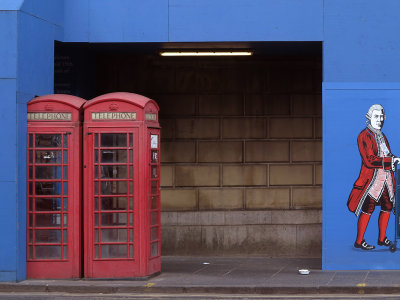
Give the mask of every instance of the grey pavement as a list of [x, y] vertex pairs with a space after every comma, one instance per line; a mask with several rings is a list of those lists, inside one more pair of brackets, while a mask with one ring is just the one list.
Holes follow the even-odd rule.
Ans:
[[[58, 294], [59, 299], [76, 299], [75, 295], [97, 295], [95, 299], [103, 299], [101, 295], [114, 295], [116, 299], [128, 299], [126, 295], [144, 295], [141, 299], [153, 299], [150, 295], [159, 295], [156, 299], [171, 299], [171, 296], [161, 295], [191, 295], [191, 299], [214, 299], [211, 295], [221, 295], [219, 298], [224, 299], [222, 295], [232, 295], [226, 297], [234, 299], [233, 295], [254, 295], [250, 297], [236, 299], [257, 299], [256, 295], [275, 295], [277, 299], [283, 295], [320, 295], [321, 299], [328, 298], [322, 295], [338, 296], [342, 294], [355, 295], [361, 299], [369, 295], [390, 295], [396, 298], [400, 295], [400, 270], [321, 271], [321, 258], [276, 258], [254, 257], [174, 257], [162, 257], [162, 273], [156, 276], [145, 280], [90, 280], [86, 279], [72, 280], [27, 280], [16, 283], [0, 283], [0, 299], [7, 294], [11, 300], [13, 295], [29, 293], [31, 299], [40, 299], [40, 295]], [[305, 267], [311, 271], [309, 275], [300, 275], [298, 270]], [[207, 295], [196, 298], [192, 295]], [[172, 297], [176, 299], [181, 297]]]

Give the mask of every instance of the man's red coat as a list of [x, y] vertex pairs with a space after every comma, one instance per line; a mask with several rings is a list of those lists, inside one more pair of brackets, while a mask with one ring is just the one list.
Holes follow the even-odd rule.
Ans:
[[361, 210], [361, 208], [370, 189], [372, 187], [376, 177], [376, 173], [378, 169], [391, 170], [391, 173], [393, 182], [393, 188], [395, 185], [393, 172], [391, 169], [392, 157], [390, 147], [385, 135], [382, 133], [389, 151], [389, 157], [384, 157], [380, 148], [375, 138], [375, 134], [368, 128], [366, 128], [358, 135], [358, 146], [362, 160], [361, 170], [359, 176], [354, 185], [347, 202], [348, 208], [351, 212], [353, 212], [358, 216]]

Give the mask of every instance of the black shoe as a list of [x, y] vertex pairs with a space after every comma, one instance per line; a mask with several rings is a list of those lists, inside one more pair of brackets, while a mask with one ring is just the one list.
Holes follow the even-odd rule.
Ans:
[[354, 246], [355, 248], [359, 248], [363, 250], [371, 250], [375, 249], [375, 246], [370, 245], [365, 242], [365, 240], [362, 240], [361, 244], [357, 244], [355, 241]]
[[388, 247], [392, 245], [392, 242], [385, 237], [383, 241], [379, 241], [378, 239], [378, 245], [381, 246], [386, 246]]

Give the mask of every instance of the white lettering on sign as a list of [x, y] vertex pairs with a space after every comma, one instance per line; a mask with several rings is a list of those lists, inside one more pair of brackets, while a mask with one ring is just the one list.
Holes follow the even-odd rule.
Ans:
[[92, 112], [92, 120], [136, 120], [136, 112]]
[[145, 115], [145, 119], [147, 120], [151, 120], [156, 121], [157, 119], [157, 114], [151, 113], [146, 113]]
[[30, 121], [69, 121], [73, 118], [71, 113], [61, 112], [28, 112], [27, 116], [27, 120]]

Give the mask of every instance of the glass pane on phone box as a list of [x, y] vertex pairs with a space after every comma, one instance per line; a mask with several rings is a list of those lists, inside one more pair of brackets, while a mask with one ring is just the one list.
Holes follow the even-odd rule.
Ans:
[[102, 229], [101, 232], [101, 241], [104, 242], [126, 242], [127, 240], [127, 229]]
[[123, 244], [125, 245], [101, 245], [101, 257], [104, 258], [123, 258], [127, 257], [127, 245]]
[[38, 259], [56, 259], [61, 258], [61, 246], [36, 246], [35, 249], [35, 258]]
[[152, 212], [151, 215], [151, 225], [157, 225], [158, 223], [158, 212]]
[[151, 241], [157, 240], [159, 238], [158, 233], [158, 227], [154, 227], [152, 228], [151, 229]]
[[101, 136], [101, 147], [126, 147], [127, 145], [127, 135], [124, 133], [102, 133]]
[[101, 200], [101, 209], [104, 210], [126, 210], [127, 208], [127, 198], [125, 197], [102, 197]]
[[127, 223], [127, 214], [125, 213], [102, 213], [101, 216], [101, 225], [104, 226], [125, 226]]
[[61, 182], [37, 182], [35, 183], [36, 195], [60, 195], [61, 193]]
[[156, 150], [152, 150], [151, 153], [151, 162], [153, 163], [157, 163], [158, 161], [158, 151]]
[[104, 163], [125, 163], [127, 160], [127, 156], [126, 158], [127, 152], [126, 150], [118, 150], [108, 149], [106, 150], [101, 150], [101, 162]]
[[61, 148], [62, 146], [61, 134], [36, 134], [35, 139], [35, 146], [38, 148], [42, 148], [46, 147], [51, 148]]
[[61, 243], [61, 230], [50, 230], [46, 229], [40, 230], [36, 229], [38, 230], [35, 230], [35, 242], [38, 243]]
[[36, 150], [35, 153], [35, 162], [37, 163], [46, 164], [44, 163], [52, 164], [56, 164], [61, 163], [61, 151], [59, 150]]
[[127, 177], [127, 167], [125, 166], [108, 166], [110, 165], [104, 166], [105, 165], [101, 166], [101, 178], [122, 179], [128, 178]]
[[151, 166], [151, 177], [154, 178], [158, 178], [158, 167], [156, 166]]
[[158, 242], [154, 242], [156, 243], [152, 243], [151, 246], [151, 256], [157, 256], [158, 254]]
[[35, 169], [35, 177], [38, 179], [60, 179], [62, 178], [61, 167], [57, 166], [36, 166]]
[[158, 197], [159, 196], [151, 196], [151, 208], [154, 209], [158, 209], [159, 207], [158, 202], [159, 204]]
[[[36, 211], [60, 211], [61, 209], [61, 198], [36, 198], [35, 202], [36, 206], [35, 207]], [[64, 199], [64, 202], [66, 202], [66, 199]]]
[[101, 184], [101, 194], [104, 195], [111, 195], [126, 194], [127, 192], [127, 185], [126, 181], [102, 181]]
[[60, 227], [61, 225], [61, 215], [59, 214], [35, 214], [35, 223], [36, 227]]
[[152, 181], [151, 182], [151, 194], [158, 194], [158, 180], [154, 180]]

